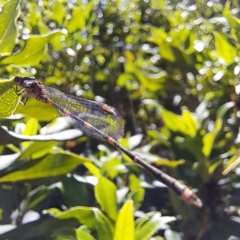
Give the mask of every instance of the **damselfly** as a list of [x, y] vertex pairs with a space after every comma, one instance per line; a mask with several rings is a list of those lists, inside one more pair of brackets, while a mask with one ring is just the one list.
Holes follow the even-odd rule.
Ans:
[[43, 84], [34, 78], [16, 76], [15, 79], [15, 84], [21, 88], [20, 93], [24, 93], [26, 98], [31, 97], [37, 100], [50, 105], [58, 111], [66, 119], [69, 124], [85, 133], [86, 135], [106, 141], [115, 148], [121, 151], [131, 158], [135, 163], [140, 165], [146, 169], [154, 175], [156, 179], [162, 182], [175, 192], [185, 203], [194, 205], [198, 207], [202, 207], [202, 201], [186, 186], [167, 174], [147, 163], [142, 159], [118, 143], [115, 139], [122, 137], [123, 133], [123, 124], [122, 119], [118, 112], [112, 107], [106, 104], [101, 103], [67, 95], [53, 88], [43, 86]]

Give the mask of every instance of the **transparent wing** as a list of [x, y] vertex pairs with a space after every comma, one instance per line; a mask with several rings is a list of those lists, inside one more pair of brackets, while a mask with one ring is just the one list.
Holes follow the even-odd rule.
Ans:
[[[62, 108], [67, 110], [71, 113], [92, 125], [93, 126], [98, 129], [110, 136], [116, 139], [122, 137], [124, 132], [123, 127], [123, 122], [121, 117], [117, 111], [112, 107], [105, 104], [80, 98], [65, 94], [55, 89], [47, 87], [43, 87], [44, 92], [44, 96], [48, 98], [58, 105]], [[65, 116], [59, 111], [66, 119], [68, 123], [75, 127], [80, 129], [87, 134], [94, 137], [101, 138], [97, 136], [94, 136], [94, 132], [90, 132], [86, 130], [83, 126], [79, 126], [79, 122], [68, 116]]]

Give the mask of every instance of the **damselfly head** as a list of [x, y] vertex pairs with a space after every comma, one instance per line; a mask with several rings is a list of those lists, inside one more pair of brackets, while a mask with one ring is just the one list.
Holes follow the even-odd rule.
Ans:
[[16, 76], [14, 80], [16, 85], [24, 88], [29, 87], [32, 83], [37, 81], [35, 78], [27, 77]]

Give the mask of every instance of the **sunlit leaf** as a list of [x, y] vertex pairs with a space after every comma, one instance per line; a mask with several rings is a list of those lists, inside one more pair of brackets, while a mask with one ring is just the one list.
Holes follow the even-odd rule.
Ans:
[[225, 115], [227, 111], [235, 106], [234, 102], [228, 102], [224, 104], [218, 109], [217, 113], [217, 117], [218, 119], [222, 119], [224, 115]]
[[172, 49], [170, 43], [166, 41], [162, 41], [161, 45], [160, 46], [160, 50], [159, 50], [161, 57], [171, 62], [174, 62], [175, 61], [175, 57]]
[[213, 132], [210, 132], [206, 134], [203, 138], [203, 147], [202, 151], [205, 156], [208, 157], [210, 155], [213, 145], [215, 138], [216, 134], [213, 130]]
[[123, 206], [118, 215], [115, 228], [114, 240], [134, 240], [134, 226], [133, 207], [133, 202], [131, 201], [127, 201]]
[[18, 100], [18, 96], [15, 91], [14, 88], [14, 86], [15, 84], [13, 79], [6, 80], [0, 79], [0, 117], [6, 117], [11, 116], [11, 115], [17, 106]]
[[77, 229], [75, 230], [77, 239], [80, 240], [84, 239], [85, 240], [95, 240], [95, 238], [91, 235], [85, 231], [81, 229]]
[[0, 65], [11, 65], [17, 67], [21, 67], [34, 66], [44, 59], [47, 48], [47, 45], [50, 40], [55, 37], [60, 37], [64, 33], [58, 30], [56, 30], [52, 32], [44, 35], [33, 35], [27, 40], [23, 49], [17, 53], [11, 56], [0, 59]]
[[38, 122], [35, 118], [33, 118], [29, 119], [26, 123], [26, 126], [24, 131], [23, 132], [24, 135], [36, 135], [39, 127]]
[[107, 179], [103, 177], [100, 177], [98, 183], [95, 187], [95, 194], [98, 202], [101, 206], [102, 210], [107, 213], [107, 214], [111, 219], [116, 220], [117, 216], [117, 210], [116, 191], [116, 187], [112, 182]]
[[39, 141], [43, 142], [48, 141], [65, 141], [72, 140], [78, 138], [82, 136], [82, 133], [76, 129], [72, 129], [60, 131], [57, 133], [41, 135], [28, 136], [16, 133], [6, 129], [7, 128], [0, 127], [0, 145], [13, 144], [15, 144], [26, 141]]
[[0, 14], [0, 55], [4, 56], [5, 55], [10, 55], [13, 49], [17, 36], [17, 32], [16, 21], [18, 17], [20, 12], [19, 9], [19, 0], [13, 0], [6, 2], [3, 7], [3, 11]]
[[152, 91], [157, 91], [163, 88], [163, 84], [165, 83], [167, 74], [164, 71], [157, 75], [157, 77], [155, 76], [149, 75], [151, 74], [146, 74], [141, 71], [137, 69], [135, 72], [136, 75], [139, 80], [142, 84], [144, 86], [148, 89]]
[[173, 231], [169, 229], [166, 230], [164, 235], [166, 240], [181, 240], [182, 239], [181, 234]]
[[61, 25], [64, 17], [66, 16], [66, 14], [63, 7], [63, 4], [58, 1], [56, 1], [54, 6], [53, 13], [51, 16], [52, 19], [58, 22], [59, 25]]
[[197, 122], [196, 121], [192, 116], [191, 113], [186, 110], [184, 110], [182, 116], [175, 114], [163, 108], [161, 108], [162, 115], [165, 125], [171, 130], [175, 132], [177, 132], [178, 131], [190, 136], [195, 136], [198, 126]]
[[148, 240], [162, 225], [175, 220], [175, 218], [173, 217], [161, 217], [159, 213], [157, 213], [151, 212], [143, 217], [143, 218], [138, 219], [137, 223], [136, 230], [135, 240]]
[[76, 156], [71, 156], [65, 153], [66, 154], [50, 154], [45, 157], [40, 161], [35, 161], [37, 162], [33, 166], [23, 170], [18, 170], [1, 177], [0, 182], [13, 182], [26, 180], [30, 180], [42, 178], [46, 178], [52, 176], [58, 176], [66, 174], [76, 168], [76, 166], [81, 164], [85, 162], [87, 160], [86, 159]]
[[[36, 135], [39, 128], [39, 126], [38, 121], [34, 118], [30, 118], [32, 119], [29, 119], [26, 123], [24, 131], [21, 133], [24, 135]], [[31, 143], [25, 142], [21, 144], [23, 145], [22, 146], [25, 148]]]
[[67, 26], [68, 31], [71, 33], [77, 30], [82, 30], [84, 26], [85, 28], [86, 20], [88, 19], [90, 11], [92, 10], [93, 4], [94, 3], [90, 2], [86, 4], [79, 4], [79, 6], [73, 10], [73, 13], [71, 18]]
[[214, 32], [215, 40], [215, 46], [217, 53], [223, 60], [227, 65], [229, 65], [233, 62], [235, 58], [237, 53], [235, 47], [230, 44], [225, 38], [223, 35], [218, 32]]
[[239, 32], [240, 28], [240, 21], [232, 12], [230, 8], [231, 7], [231, 3], [230, 1], [226, 1], [223, 11], [223, 15], [227, 20], [230, 26], [230, 28], [232, 36], [236, 42], [236, 43], [239, 47], [240, 40], [240, 36]]
[[82, 207], [75, 207], [57, 215], [57, 219], [62, 219], [62, 220], [66, 219], [73, 218], [77, 219], [80, 223], [84, 224], [90, 228], [91, 229], [96, 228], [96, 229], [98, 233], [98, 239], [101, 240], [112, 240], [113, 238], [113, 227], [109, 220], [108, 219], [100, 210], [96, 208]]
[[16, 109], [14, 113], [25, 114], [29, 116], [33, 117], [39, 120], [40, 121], [50, 121], [56, 118], [57, 117], [59, 117], [59, 113], [51, 106], [47, 104], [43, 103], [32, 98], [30, 98], [25, 105], [23, 105], [19, 104]]

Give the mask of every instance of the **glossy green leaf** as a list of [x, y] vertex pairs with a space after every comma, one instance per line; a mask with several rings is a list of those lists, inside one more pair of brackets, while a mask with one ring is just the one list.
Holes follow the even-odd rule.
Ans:
[[231, 8], [231, 3], [230, 1], [226, 1], [223, 11], [223, 15], [227, 20], [230, 26], [230, 28], [231, 34], [235, 41], [236, 41], [236, 45], [238, 45], [239, 47], [240, 41], [240, 36], [239, 32], [240, 28], [240, 20], [232, 13]]
[[31, 118], [26, 122], [26, 126], [24, 131], [23, 132], [24, 135], [36, 135], [38, 131], [39, 127], [38, 120], [37, 122], [36, 118]]
[[36, 141], [40, 142], [55, 141], [65, 141], [72, 140], [78, 138], [82, 136], [82, 133], [76, 129], [72, 129], [60, 131], [57, 133], [41, 135], [28, 136], [16, 133], [6, 129], [7, 128], [1, 127], [0, 128], [0, 145], [15, 144], [26, 141]]
[[12, 0], [7, 2], [3, 5], [3, 9], [0, 15], [0, 55], [4, 56], [6, 55], [10, 55], [14, 47], [16, 38], [17, 38], [17, 32], [16, 21], [20, 13], [19, 8], [19, 0]]
[[140, 179], [135, 176], [136, 175], [131, 174], [129, 177], [129, 187], [131, 191], [135, 191], [140, 189], [141, 187], [140, 183], [141, 183]]
[[219, 57], [221, 57], [226, 64], [229, 65], [233, 62], [237, 54], [235, 47], [230, 44], [225, 38], [223, 35], [217, 32], [214, 32], [215, 40], [215, 45], [216, 51]]
[[173, 231], [169, 229], [166, 230], [164, 235], [166, 240], [181, 240], [182, 239], [181, 234]]
[[29, 116], [33, 117], [39, 120], [40, 121], [50, 121], [56, 118], [57, 117], [59, 117], [59, 113], [51, 106], [47, 104], [43, 103], [32, 98], [30, 98], [24, 106], [20, 104], [17, 107], [15, 111], [16, 114], [25, 114]]
[[202, 150], [203, 154], [207, 157], [210, 155], [213, 145], [216, 135], [216, 133], [217, 132], [213, 131], [208, 133], [203, 137], [203, 146]]
[[52, 153], [53, 150], [52, 149], [56, 144], [56, 142], [54, 141], [44, 141], [42, 142], [31, 142], [31, 144], [27, 145], [25, 149], [22, 152], [18, 159], [20, 161], [25, 161], [30, 159], [37, 159], [42, 157], [49, 153]]
[[111, 223], [110, 225], [110, 221], [100, 210], [96, 208], [92, 209], [94, 210], [95, 217], [97, 221], [98, 233], [98, 239], [101, 240], [112, 240], [113, 238], [113, 227]]
[[11, 116], [17, 106], [18, 100], [18, 96], [15, 91], [14, 88], [15, 83], [14, 83], [13, 79], [7, 80], [2, 80], [1, 78], [0, 83], [0, 117], [6, 117]]
[[49, 192], [48, 188], [44, 186], [39, 186], [41, 187], [37, 188], [30, 192], [29, 201], [29, 209], [31, 209], [46, 198], [49, 193]]
[[50, 17], [54, 20], [57, 21], [58, 24], [61, 25], [65, 16], [66, 16], [66, 14], [64, 10], [63, 4], [58, 1], [56, 1], [54, 6], [53, 13]]
[[40, 161], [39, 161], [31, 167], [28, 168], [23, 170], [18, 170], [1, 177], [0, 182], [13, 182], [26, 180], [30, 180], [42, 178], [45, 178], [53, 176], [59, 176], [64, 175], [70, 172], [76, 168], [76, 166], [86, 162], [86, 159], [82, 158], [78, 156], [72, 156], [68, 154], [62, 154], [56, 153], [58, 154], [50, 154], [45, 157]]
[[94, 2], [90, 2], [86, 4], [81, 4], [75, 9], [73, 11], [72, 17], [69, 22], [67, 26], [68, 31], [71, 33], [77, 30], [81, 30], [85, 27], [86, 23], [86, 21], [89, 17], [89, 13], [92, 11], [93, 3]]
[[95, 240], [95, 239], [92, 235], [81, 229], [76, 229], [75, 231], [77, 239], [78, 240], [83, 240], [81, 239], [88, 240]]
[[116, 192], [117, 188], [116, 187], [112, 182], [107, 179], [103, 177], [100, 177], [98, 181], [98, 183], [95, 187], [95, 195], [98, 202], [101, 206], [101, 208], [112, 220], [116, 220], [117, 216], [117, 207]]
[[73, 207], [75, 208], [70, 208], [70, 209], [57, 215], [56, 218], [59, 219], [66, 219], [73, 218], [77, 219], [80, 223], [86, 225], [88, 228], [93, 229], [95, 228], [97, 231], [99, 240], [112, 240], [113, 238], [113, 227], [108, 218], [100, 211], [96, 208], [84, 207]]
[[214, 129], [210, 132], [203, 136], [203, 147], [202, 151], [205, 156], [208, 157], [210, 154], [212, 150], [213, 145], [216, 137], [219, 131], [221, 130], [223, 122], [223, 118], [227, 111], [233, 107], [234, 107], [234, 102], [228, 102], [224, 104], [217, 110], [217, 118], [214, 125]]
[[136, 191], [134, 191], [131, 195], [130, 193], [131, 198], [134, 202], [134, 205], [135, 209], [139, 209], [141, 207], [142, 203], [144, 200], [145, 195], [145, 191], [144, 188], [140, 188]]
[[161, 108], [162, 117], [166, 126], [171, 130], [175, 132], [181, 132], [187, 135], [194, 137], [196, 134], [198, 127], [198, 125], [196, 121], [188, 110], [184, 110], [182, 114], [182, 116], [175, 114], [163, 108]]
[[224, 104], [217, 110], [217, 119], [222, 119], [224, 115], [225, 115], [227, 111], [235, 106], [235, 103], [233, 102], [228, 102]]
[[[38, 122], [35, 118], [33, 118], [29, 119], [26, 123], [26, 125], [24, 131], [21, 133], [24, 135], [36, 135], [38, 131], [39, 127], [39, 123]], [[30, 144], [26, 142], [25, 142], [23, 143], [22, 144], [23, 148], [25, 148]]]
[[162, 225], [175, 220], [175, 218], [173, 217], [161, 217], [159, 213], [158, 213], [151, 212], [147, 214], [142, 218], [138, 219], [137, 222], [136, 231], [135, 240], [148, 240]]
[[163, 58], [171, 62], [174, 62], [175, 60], [175, 56], [174, 54], [171, 46], [170, 43], [164, 40], [160, 45], [160, 49], [159, 52], [162, 58]]
[[33, 66], [38, 65], [40, 61], [44, 60], [48, 42], [53, 38], [62, 36], [63, 34], [64, 33], [58, 30], [54, 31], [44, 35], [33, 35], [27, 40], [23, 49], [17, 53], [11, 56], [0, 59], [0, 65], [11, 65], [17, 67], [22, 67]]
[[133, 206], [133, 202], [131, 201], [129, 201], [125, 203], [121, 209], [118, 215], [116, 223], [114, 236], [114, 240], [134, 240], [134, 225]]
[[[127, 171], [126, 167], [122, 164], [122, 160], [120, 158], [116, 158], [116, 157], [110, 155], [110, 159], [104, 163], [104, 165], [102, 167], [102, 171], [106, 173], [111, 179], [113, 179], [121, 172]], [[115, 154], [116, 156], [116, 152], [119, 155], [116, 151]]]
[[152, 91], [157, 91], [163, 88], [163, 84], [165, 83], [167, 74], [163, 71], [155, 76], [145, 73], [137, 69], [133, 71], [134, 72], [139, 80], [142, 84], [143, 86]]

